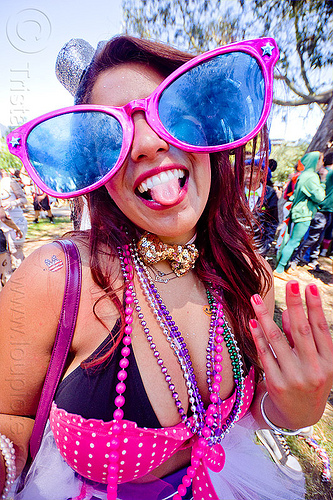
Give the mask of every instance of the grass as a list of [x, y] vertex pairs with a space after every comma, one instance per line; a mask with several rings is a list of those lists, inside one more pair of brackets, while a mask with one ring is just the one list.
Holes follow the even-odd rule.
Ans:
[[[306, 500], [333, 500], [333, 482], [331, 478], [329, 481], [323, 481], [322, 476], [323, 464], [315, 450], [306, 443], [304, 439], [297, 437], [289, 437], [287, 440], [292, 452], [298, 459], [302, 467], [306, 480]], [[333, 461], [333, 424], [332, 420], [333, 412], [333, 407], [328, 403], [324, 414], [321, 420], [314, 426], [313, 437], [318, 444], [325, 450], [332, 464]]]
[[49, 219], [40, 219], [38, 223], [29, 223], [28, 226], [27, 238], [27, 242], [40, 241], [59, 238], [61, 236], [66, 232], [71, 229], [72, 229], [72, 225], [68, 217], [54, 217], [54, 224], [49, 223]]

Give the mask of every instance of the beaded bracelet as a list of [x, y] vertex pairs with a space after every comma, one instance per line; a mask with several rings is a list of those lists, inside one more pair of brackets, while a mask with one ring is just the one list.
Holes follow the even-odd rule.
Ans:
[[6, 478], [4, 487], [2, 492], [1, 499], [5, 500], [8, 496], [9, 491], [15, 480], [16, 475], [15, 454], [15, 450], [12, 441], [4, 435], [0, 434], [0, 449], [4, 459], [6, 470]]
[[268, 426], [273, 430], [280, 434], [285, 435], [293, 436], [298, 434], [300, 433], [302, 429], [291, 430], [282, 428], [277, 426], [270, 421], [265, 412], [264, 407], [264, 402], [268, 394], [266, 391], [261, 400], [261, 402], [260, 407], [262, 416]]

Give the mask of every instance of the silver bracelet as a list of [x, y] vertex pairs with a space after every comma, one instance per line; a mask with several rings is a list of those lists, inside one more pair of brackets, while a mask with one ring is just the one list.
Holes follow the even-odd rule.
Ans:
[[15, 451], [14, 446], [12, 441], [4, 435], [0, 434], [0, 450], [4, 458], [5, 465], [6, 471], [6, 478], [4, 487], [1, 495], [1, 499], [6, 499], [13, 484], [15, 480], [16, 476]]
[[261, 400], [261, 402], [260, 407], [262, 416], [267, 425], [273, 430], [283, 435], [287, 435], [292, 436], [296, 435], [300, 433], [302, 429], [292, 430], [287, 429], [279, 427], [272, 423], [267, 416], [264, 409], [264, 402], [268, 394], [267, 390]]

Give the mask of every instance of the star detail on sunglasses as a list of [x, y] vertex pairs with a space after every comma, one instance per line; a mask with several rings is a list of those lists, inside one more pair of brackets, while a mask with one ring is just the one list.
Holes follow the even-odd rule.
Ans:
[[21, 138], [19, 137], [12, 137], [10, 141], [8, 142], [10, 143], [12, 147], [16, 147], [20, 145]]
[[274, 48], [275, 47], [268, 42], [267, 41], [266, 45], [262, 46], [261, 48], [263, 52], [262, 54], [263, 56], [266, 55], [272, 56], [272, 52]]

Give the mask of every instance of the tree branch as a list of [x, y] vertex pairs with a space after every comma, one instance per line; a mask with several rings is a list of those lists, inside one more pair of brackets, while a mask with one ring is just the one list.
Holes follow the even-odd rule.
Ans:
[[293, 10], [294, 14], [294, 22], [296, 38], [296, 50], [299, 57], [300, 63], [301, 75], [305, 84], [306, 87], [310, 94], [314, 94], [314, 90], [311, 86], [306, 73], [304, 59], [303, 60], [303, 55], [300, 49], [300, 34], [298, 28], [298, 13], [297, 11], [298, 7], [297, 2], [293, 2], [292, 5]]
[[[313, 102], [326, 104], [330, 100], [333, 93], [333, 87], [325, 92], [318, 94], [305, 94], [297, 89], [294, 85], [289, 79], [286, 75], [275, 74], [273, 79], [285, 81], [286, 85], [298, 96], [302, 98], [305, 103], [311, 103]], [[289, 102], [288, 100], [284, 102]], [[304, 104], [304, 102], [301, 103]]]
[[290, 89], [293, 92], [300, 97], [304, 99], [306, 99], [310, 96], [308, 94], [304, 94], [302, 91], [298, 90], [291, 80], [285, 75], [281, 75], [277, 74], [279, 75], [274, 75], [274, 78], [278, 80], [283, 80]]
[[189, 32], [186, 28], [186, 18], [190, 17], [185, 15], [187, 14], [184, 11], [182, 3], [179, 0], [177, 3], [182, 15], [183, 20], [182, 25], [183, 23], [183, 29], [186, 34], [188, 37], [194, 49], [195, 49], [199, 52], [203, 52], [197, 44], [192, 33]]
[[326, 93], [318, 95], [306, 96], [302, 99], [298, 100], [289, 100], [273, 99], [273, 102], [278, 105], [283, 106], [291, 106], [296, 107], [294, 106], [308, 105], [314, 103], [319, 105], [322, 104], [326, 104], [332, 99], [333, 93], [332, 91]]

